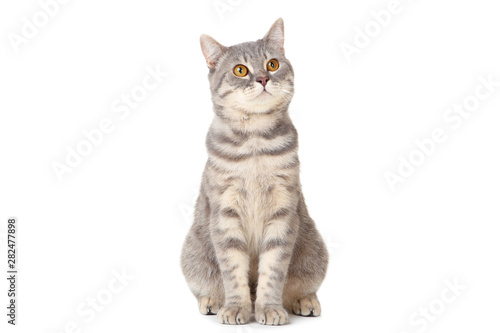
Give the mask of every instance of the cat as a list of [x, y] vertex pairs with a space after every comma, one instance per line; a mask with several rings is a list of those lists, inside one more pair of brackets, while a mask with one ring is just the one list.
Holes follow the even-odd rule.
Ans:
[[316, 293], [326, 274], [328, 262], [326, 246], [308, 213], [302, 192], [299, 178], [298, 139], [297, 132], [288, 114], [288, 107], [294, 92], [294, 71], [284, 52], [284, 25], [281, 17], [272, 26], [263, 39], [225, 47], [209, 36], [201, 34], [200, 43], [209, 71], [208, 75], [215, 115], [206, 138], [208, 158], [203, 175], [200, 193], [195, 206], [194, 222], [184, 242], [181, 258], [181, 268], [190, 288], [198, 300], [199, 311], [203, 314], [217, 314], [218, 322], [226, 324], [243, 324], [249, 322], [253, 310], [258, 323], [268, 325], [282, 325], [288, 323], [288, 312], [304, 316], [320, 316], [321, 308]]

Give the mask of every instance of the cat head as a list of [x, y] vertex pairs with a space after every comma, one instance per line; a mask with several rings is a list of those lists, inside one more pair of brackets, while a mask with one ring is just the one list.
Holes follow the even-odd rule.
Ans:
[[209, 80], [214, 104], [219, 105], [228, 110], [239, 110], [247, 114], [258, 113], [268, 113], [277, 108], [287, 107], [293, 95], [294, 87], [294, 75], [292, 67], [284, 53], [284, 29], [283, 20], [279, 18], [264, 37], [254, 42], [247, 42], [227, 47], [222, 45], [208, 35], [201, 35], [200, 40], [201, 46], [209, 71]]

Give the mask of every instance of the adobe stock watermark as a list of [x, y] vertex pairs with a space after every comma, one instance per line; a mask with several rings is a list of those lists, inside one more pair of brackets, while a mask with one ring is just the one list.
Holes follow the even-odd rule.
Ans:
[[220, 20], [222, 21], [225, 19], [225, 15], [229, 12], [233, 12], [243, 1], [244, 0], [214, 0], [212, 4], [212, 5]]
[[21, 45], [25, 45], [38, 35], [40, 31], [48, 25], [52, 19], [56, 17], [59, 13], [62, 7], [71, 1], [69, 0], [40, 0], [38, 3], [39, 9], [37, 10], [29, 17], [24, 16], [20, 19], [22, 23], [19, 32], [8, 32], [7, 37], [15, 53], [19, 53]]
[[423, 333], [447, 311], [450, 306], [457, 301], [457, 300], [467, 288], [467, 287], [459, 282], [457, 278], [452, 280], [444, 280], [445, 287], [443, 288], [438, 296], [434, 298], [424, 305], [419, 307], [417, 310], [412, 313], [408, 319], [409, 329], [399, 331], [399, 333], [410, 333], [414, 332]]
[[141, 82], [133, 86], [128, 93], [123, 93], [112, 102], [109, 109], [119, 118], [115, 121], [109, 117], [105, 117], [101, 119], [96, 127], [82, 130], [82, 134], [81, 138], [73, 147], [69, 145], [66, 146], [66, 155], [63, 161], [53, 161], [51, 165], [54, 172], [59, 181], [62, 182], [65, 175], [71, 173], [83, 162], [84, 158], [92, 154], [93, 150], [104, 142], [105, 137], [114, 131], [118, 121], [122, 121], [128, 118], [132, 110], [137, 109], [150, 93], [160, 86], [168, 75], [168, 73], [161, 70], [160, 66], [156, 64], [156, 68], [148, 66], [144, 69], [146, 73]]
[[370, 19], [366, 22], [362, 28], [358, 26], [354, 26], [354, 35], [352, 38], [352, 42], [346, 42], [344, 41], [340, 42], [339, 46], [347, 62], [351, 64], [353, 55], [358, 55], [369, 46], [373, 39], [379, 36], [383, 30], [387, 28], [393, 21], [393, 18], [404, 10], [404, 7], [400, 0], [389, 0], [385, 9], [373, 10], [370, 13]]
[[450, 131], [456, 131], [462, 126], [463, 122], [471, 116], [479, 107], [481, 102], [490, 98], [497, 90], [500, 85], [500, 81], [494, 81], [492, 73], [487, 76], [478, 76], [479, 83], [471, 94], [465, 97], [461, 102], [457, 103], [445, 110], [442, 116], [442, 120], [445, 126], [438, 126], [432, 129], [429, 136], [425, 138], [415, 140], [415, 148], [409, 152], [406, 156], [399, 155], [396, 169], [395, 171], [386, 171], [383, 175], [390, 190], [394, 192], [398, 184], [404, 183], [410, 176], [414, 174], [418, 167], [423, 165], [427, 160], [431, 156], [437, 151], [439, 145], [448, 140]]
[[108, 308], [115, 298], [124, 291], [131, 281], [133, 281], [135, 277], [128, 274], [123, 267], [121, 271], [111, 270], [112, 277], [104, 287], [82, 301], [77, 305], [75, 311], [77, 318], [69, 321], [65, 323], [63, 328], [53, 333], [81, 333], [84, 331], [84, 327], [89, 325], [91, 323], [107, 308]]

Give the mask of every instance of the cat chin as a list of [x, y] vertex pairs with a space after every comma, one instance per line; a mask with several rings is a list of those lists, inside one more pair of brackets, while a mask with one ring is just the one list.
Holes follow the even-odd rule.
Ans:
[[282, 103], [282, 99], [275, 96], [270, 93], [266, 93], [249, 99], [247, 96], [232, 96], [231, 100], [226, 100], [225, 103], [219, 103], [224, 106], [229, 110], [233, 109], [238, 110], [244, 112], [248, 114], [263, 114], [268, 113]]
[[274, 98], [273, 98], [269, 95], [263, 98], [258, 98], [247, 102], [244, 107], [245, 108], [247, 113], [252, 114], [263, 114], [268, 113], [279, 105], [279, 101], [278, 101]]

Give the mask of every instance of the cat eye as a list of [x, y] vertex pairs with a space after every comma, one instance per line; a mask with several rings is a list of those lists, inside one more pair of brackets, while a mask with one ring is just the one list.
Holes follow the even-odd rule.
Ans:
[[243, 65], [238, 65], [234, 68], [233, 72], [235, 75], [239, 77], [243, 77], [247, 75], [248, 71], [247, 67]]
[[277, 60], [275, 59], [271, 59], [267, 64], [267, 69], [270, 71], [275, 71], [279, 68], [279, 64]]

